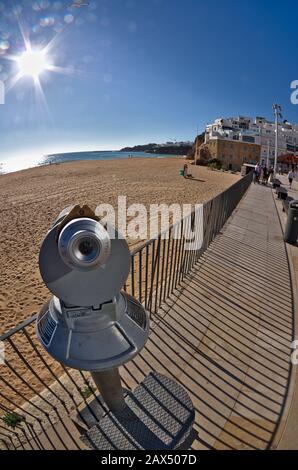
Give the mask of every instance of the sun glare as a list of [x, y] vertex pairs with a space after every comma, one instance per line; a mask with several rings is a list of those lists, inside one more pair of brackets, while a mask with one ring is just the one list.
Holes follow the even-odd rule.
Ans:
[[69, 69], [64, 67], [58, 66], [54, 63], [54, 59], [52, 55], [51, 51], [57, 42], [57, 35], [53, 37], [51, 41], [45, 46], [31, 45], [29, 37], [26, 36], [20, 23], [19, 24], [24, 43], [24, 52], [17, 54], [8, 54], [4, 57], [16, 63], [16, 73], [12, 74], [8, 82], [7, 90], [9, 91], [19, 83], [23, 77], [29, 77], [32, 79], [32, 83], [35, 89], [37, 99], [40, 100], [49, 112], [45, 95], [41, 83], [40, 76], [47, 73], [70, 74], [74, 73], [73, 69]]
[[45, 51], [41, 50], [26, 50], [18, 59], [18, 64], [21, 76], [30, 76], [35, 79], [37, 79], [43, 71], [47, 69], [48, 65], [46, 56]]

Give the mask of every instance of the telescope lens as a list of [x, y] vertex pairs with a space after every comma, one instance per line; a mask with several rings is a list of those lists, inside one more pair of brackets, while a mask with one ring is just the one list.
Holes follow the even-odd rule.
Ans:
[[93, 252], [94, 248], [94, 246], [91, 240], [87, 239], [86, 239], [80, 243], [79, 247], [79, 251], [80, 251], [82, 255], [89, 256]]
[[100, 223], [91, 219], [85, 218], [80, 218], [69, 222], [61, 231], [58, 242], [58, 248], [61, 257], [66, 264], [73, 269], [88, 270], [98, 267], [104, 264], [109, 256], [110, 252], [110, 240], [106, 231]]
[[77, 243], [74, 243], [73, 250], [74, 250], [74, 254], [77, 259], [88, 263], [93, 261], [98, 257], [100, 250], [100, 242], [92, 237], [85, 236], [77, 240]]

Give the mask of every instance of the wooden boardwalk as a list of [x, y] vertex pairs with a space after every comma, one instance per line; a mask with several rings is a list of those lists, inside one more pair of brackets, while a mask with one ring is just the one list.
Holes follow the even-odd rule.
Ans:
[[293, 301], [288, 262], [280, 224], [271, 189], [256, 185], [252, 185], [221, 233], [212, 244], [171, 304], [166, 305], [152, 321], [152, 330], [146, 347], [136, 359], [121, 369], [124, 385], [130, 388], [136, 387], [152, 369], [178, 380], [191, 395], [196, 410], [195, 437], [192, 449], [265, 449], [271, 447], [280, 422], [289, 388], [291, 372], [290, 360], [293, 331]]

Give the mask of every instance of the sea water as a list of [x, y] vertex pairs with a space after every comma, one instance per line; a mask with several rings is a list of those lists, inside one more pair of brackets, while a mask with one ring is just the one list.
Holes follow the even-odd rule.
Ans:
[[67, 162], [87, 160], [109, 160], [130, 158], [134, 158], [138, 157], [143, 158], [160, 158], [175, 157], [175, 155], [154, 154], [142, 152], [131, 152], [109, 151], [89, 151], [87, 152], [82, 152], [62, 153], [43, 156], [41, 157], [37, 156], [25, 158], [23, 157], [13, 158], [9, 158], [0, 162], [0, 173], [7, 173], [43, 165], [57, 164]]

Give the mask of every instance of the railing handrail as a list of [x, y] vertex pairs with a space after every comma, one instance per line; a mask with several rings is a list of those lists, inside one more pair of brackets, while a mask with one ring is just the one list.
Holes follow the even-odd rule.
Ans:
[[30, 317], [29, 317], [11, 329], [7, 332], [0, 336], [0, 341], [4, 341], [8, 338], [12, 336], [16, 333], [23, 329], [25, 327], [29, 325], [36, 319], [37, 315], [38, 314], [35, 314]]

